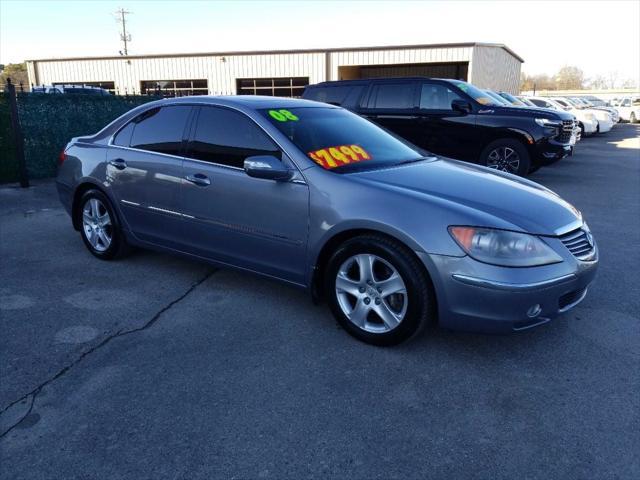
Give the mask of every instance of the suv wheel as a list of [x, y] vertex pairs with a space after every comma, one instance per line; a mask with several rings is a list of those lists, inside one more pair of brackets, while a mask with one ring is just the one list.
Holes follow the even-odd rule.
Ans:
[[110, 260], [123, 255], [127, 250], [127, 245], [116, 215], [107, 196], [99, 190], [89, 190], [83, 194], [78, 211], [81, 236], [88, 250], [95, 256], [104, 260]]
[[638, 119], [636, 117], [635, 112], [631, 112], [630, 119], [630, 123], [637, 123]]
[[510, 139], [501, 139], [490, 143], [481, 153], [480, 162], [481, 164], [490, 168], [522, 176], [525, 176], [529, 171], [531, 167], [530, 157], [525, 147], [519, 141]]
[[428, 323], [433, 311], [433, 296], [431, 284], [423, 268], [406, 247], [392, 239], [377, 235], [363, 235], [347, 241], [330, 257], [325, 275], [325, 286], [326, 296], [334, 316], [344, 329], [359, 340], [376, 345], [392, 345], [400, 343], [415, 334]]

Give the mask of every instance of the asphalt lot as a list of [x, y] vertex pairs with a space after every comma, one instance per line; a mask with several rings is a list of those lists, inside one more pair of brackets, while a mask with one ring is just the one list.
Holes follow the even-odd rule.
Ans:
[[39, 182], [27, 192], [11, 186], [0, 187], [0, 475], [5, 479], [139, 478], [325, 478], [640, 479], [640, 168], [640, 125], [618, 125], [608, 134], [582, 140], [575, 155], [532, 175], [532, 179], [548, 186], [582, 210], [601, 248], [600, 274], [585, 301], [568, 314], [536, 330], [508, 336], [473, 335], [436, 330], [409, 343], [385, 350], [357, 342], [338, 327], [325, 306], [313, 306], [305, 293], [273, 282], [152, 252], [138, 252], [119, 262], [100, 262], [89, 254], [56, 197], [52, 182]]

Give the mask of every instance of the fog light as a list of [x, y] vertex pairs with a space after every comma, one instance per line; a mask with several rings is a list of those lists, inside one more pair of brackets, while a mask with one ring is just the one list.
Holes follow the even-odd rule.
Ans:
[[538, 316], [541, 313], [542, 309], [540, 305], [539, 304], [535, 304], [529, 308], [527, 312], [527, 316], [530, 318], [534, 318]]

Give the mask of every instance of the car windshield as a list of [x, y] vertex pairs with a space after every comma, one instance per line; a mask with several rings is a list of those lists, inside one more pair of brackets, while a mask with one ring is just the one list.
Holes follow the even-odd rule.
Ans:
[[323, 168], [339, 173], [347, 173], [363, 170], [386, 167], [420, 160], [424, 158], [424, 152], [404, 142], [372, 123], [344, 109], [326, 107], [302, 107], [285, 109], [268, 109], [260, 110], [261, 114], [303, 152]]
[[462, 91], [474, 99], [474, 100], [482, 105], [491, 106], [500, 106], [505, 105], [498, 100], [486, 94], [487, 93], [471, 84], [463, 81], [455, 80], [450, 80], [450, 82]]
[[572, 105], [567, 102], [568, 101], [557, 99], [547, 99], [549, 102], [554, 103], [558, 105], [562, 108], [566, 110], [570, 110], [572, 106]]
[[499, 95], [504, 98], [508, 101], [513, 105], [518, 106], [524, 106], [525, 104], [521, 101], [512, 95], [508, 93], [504, 92], [500, 92]]
[[487, 95], [493, 99], [501, 105], [509, 106], [510, 104], [508, 101], [496, 93], [488, 90], [484, 91]]

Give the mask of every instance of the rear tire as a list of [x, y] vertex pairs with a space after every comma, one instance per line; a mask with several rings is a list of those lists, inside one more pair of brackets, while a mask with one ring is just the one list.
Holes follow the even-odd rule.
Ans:
[[417, 334], [435, 315], [435, 300], [431, 283], [423, 267], [408, 248], [393, 239], [380, 235], [370, 234], [356, 237], [345, 242], [331, 255], [324, 277], [324, 286], [327, 300], [335, 318], [346, 331], [359, 340], [373, 345], [388, 346], [400, 343]]
[[480, 156], [480, 164], [493, 169], [510, 173], [521, 176], [526, 176], [529, 172], [531, 165], [530, 157], [526, 148], [520, 141], [511, 139], [500, 139], [490, 143], [482, 152]]
[[124, 256], [129, 250], [118, 218], [107, 196], [102, 192], [96, 189], [91, 189], [83, 194], [76, 213], [82, 239], [90, 253], [102, 260], [110, 260]]

